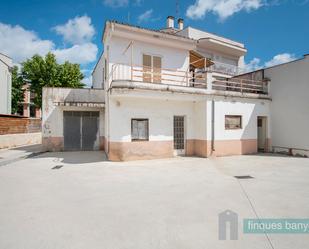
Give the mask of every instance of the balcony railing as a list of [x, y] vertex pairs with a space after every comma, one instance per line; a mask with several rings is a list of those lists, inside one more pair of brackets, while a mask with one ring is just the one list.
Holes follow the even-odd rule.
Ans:
[[228, 91], [244, 93], [266, 94], [268, 93], [268, 83], [265, 81], [259, 81], [255, 80], [243, 79], [232, 78], [223, 80], [221, 79], [215, 79], [215, 77], [212, 83], [212, 90], [224, 91]]
[[176, 86], [199, 88], [211, 91], [213, 90], [217, 91], [232, 92], [246, 93], [263, 94], [267, 94], [268, 92], [267, 82], [245, 79], [233, 78], [227, 79], [223, 78], [207, 77], [210, 72], [201, 71], [199, 72], [193, 72], [162, 68], [154, 68], [143, 66], [120, 64], [113, 64], [111, 74], [111, 81], [129, 81], [156, 84]]
[[210, 72], [214, 72], [221, 73], [233, 76], [235, 76], [246, 72], [246, 70], [244, 68], [238, 67], [234, 65], [224, 63], [216, 61], [212, 61], [214, 64], [209, 67], [206, 68], [206, 71]]
[[173, 69], [161, 68], [155, 68], [144, 66], [120, 64], [114, 64], [112, 67], [112, 81], [118, 80], [125, 80], [141, 82], [150, 83], [178, 86], [192, 87], [205, 88], [207, 87], [206, 76], [206, 72], [202, 72], [193, 74], [192, 72]]

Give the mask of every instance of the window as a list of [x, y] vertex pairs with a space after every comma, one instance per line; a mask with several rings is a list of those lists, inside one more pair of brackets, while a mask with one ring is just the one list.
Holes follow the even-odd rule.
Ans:
[[131, 135], [132, 141], [148, 141], [149, 139], [149, 132], [148, 119], [132, 119], [131, 122]]
[[242, 127], [242, 116], [238, 115], [225, 115], [225, 128], [226, 130], [237, 129], [241, 129]]
[[161, 71], [162, 61], [161, 57], [157, 56], [154, 56], [143, 54], [143, 81], [146, 82], [154, 82], [158, 83], [161, 82]]

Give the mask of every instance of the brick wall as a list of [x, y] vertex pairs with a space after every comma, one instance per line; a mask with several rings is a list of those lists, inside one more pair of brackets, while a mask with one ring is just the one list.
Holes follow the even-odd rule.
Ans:
[[27, 133], [32, 133], [41, 132], [41, 119], [27, 118], [23, 118], [14, 116], [4, 115], [6, 116], [2, 115], [0, 117], [0, 135], [10, 134]]

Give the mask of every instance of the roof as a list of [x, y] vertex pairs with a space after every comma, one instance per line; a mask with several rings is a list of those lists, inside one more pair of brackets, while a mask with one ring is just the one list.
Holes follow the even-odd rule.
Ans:
[[175, 33], [175, 34], [167, 32], [166, 33], [166, 28], [165, 28], [158, 30], [142, 27], [137, 25], [133, 25], [128, 23], [121, 22], [114, 20], [107, 20], [105, 24], [105, 25], [102, 36], [102, 41], [103, 39], [106, 28], [106, 25], [108, 22], [113, 23], [120, 25], [131, 27], [139, 29], [153, 32], [162, 34], [171, 36], [172, 37], [178, 37], [193, 41], [197, 41], [195, 39], [189, 38], [190, 37], [180, 35]]
[[5, 54], [0, 52], [0, 54], [10, 59], [12, 59], [12, 58]]
[[[184, 30], [189, 29], [193, 30], [197, 30], [197, 31], [205, 33], [211, 36], [207, 36], [199, 38], [198, 40], [208, 38], [216, 39], [222, 41], [224, 40], [224, 42], [229, 43], [231, 43], [236, 46], [243, 47], [244, 49], [244, 44], [238, 41], [233, 40], [229, 38], [222, 36], [212, 32], [202, 30], [189, 26], [184, 29]], [[212, 36], [214, 37], [209, 37]]]

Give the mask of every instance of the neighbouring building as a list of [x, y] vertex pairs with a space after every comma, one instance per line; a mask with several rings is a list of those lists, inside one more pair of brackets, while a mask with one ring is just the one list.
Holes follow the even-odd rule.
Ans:
[[152, 30], [113, 21], [106, 22], [102, 38], [104, 49], [93, 72], [93, 89], [43, 88], [43, 144], [47, 150], [90, 150], [103, 149], [110, 160], [115, 161], [172, 157], [176, 155], [194, 155], [202, 157], [247, 154], [271, 150], [272, 140], [278, 141], [277, 126], [272, 125], [272, 117], [280, 105], [274, 103], [272, 97], [280, 86], [280, 81], [272, 87], [273, 76], [266, 73], [275, 69], [267, 69], [262, 77], [244, 76], [244, 56], [247, 51], [244, 44], [216, 35], [189, 27], [184, 28], [183, 20], [179, 18], [177, 27], [174, 26], [174, 17], [167, 17], [167, 28], [159, 30]]
[[12, 60], [11, 58], [1, 53], [0, 54], [0, 95], [1, 93], [0, 100], [0, 114], [11, 114], [11, 96], [12, 80], [11, 69], [13, 65]]
[[23, 101], [19, 103], [18, 114], [25, 117], [37, 118], [41, 118], [41, 109], [35, 106], [34, 101], [33, 102], [35, 95], [30, 89], [30, 83], [28, 83], [26, 82], [23, 87], [24, 92]]
[[272, 101], [270, 106], [272, 138], [272, 147], [273, 151], [284, 152], [295, 155], [296, 154], [309, 156], [309, 135], [308, 131], [309, 123], [309, 95], [309, 55], [307, 54], [302, 58], [289, 62], [237, 76], [238, 78], [254, 80], [259, 80], [267, 78], [271, 80], [269, 86], [269, 90], [271, 94]]

